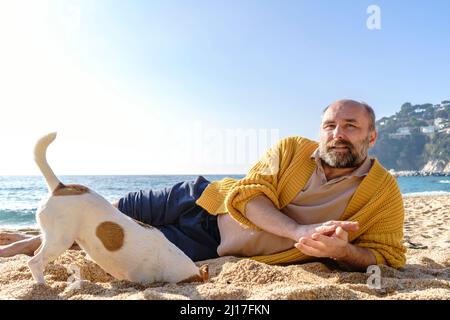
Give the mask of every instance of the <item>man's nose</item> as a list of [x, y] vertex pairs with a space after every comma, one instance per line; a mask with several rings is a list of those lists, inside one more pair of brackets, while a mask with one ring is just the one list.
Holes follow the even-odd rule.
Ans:
[[344, 139], [345, 135], [341, 126], [338, 125], [334, 128], [333, 133], [333, 138], [336, 139]]

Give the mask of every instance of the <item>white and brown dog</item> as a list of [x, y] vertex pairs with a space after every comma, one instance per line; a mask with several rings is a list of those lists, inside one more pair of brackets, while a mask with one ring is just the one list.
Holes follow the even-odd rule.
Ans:
[[157, 229], [138, 222], [123, 214], [103, 197], [86, 187], [79, 185], [65, 185], [60, 182], [48, 164], [46, 158], [46, 152], [48, 145], [56, 138], [56, 133], [51, 133], [41, 138], [37, 143], [34, 150], [35, 160], [46, 180], [50, 193], [49, 197], [41, 202], [36, 214], [37, 221], [41, 229], [43, 237], [41, 245], [34, 256], [28, 263], [34, 279], [40, 283], [45, 283], [44, 272], [45, 265], [59, 256], [75, 242], [102, 268], [117, 279], [141, 283], [160, 282], [168, 282], [172, 283], [198, 281], [205, 281], [208, 277], [208, 270], [207, 265], [198, 268], [193, 261], [171, 242]]

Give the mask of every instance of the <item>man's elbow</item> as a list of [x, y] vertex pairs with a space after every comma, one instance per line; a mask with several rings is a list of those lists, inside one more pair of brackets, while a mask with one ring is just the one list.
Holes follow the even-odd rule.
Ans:
[[269, 199], [264, 195], [259, 195], [247, 202], [245, 209], [246, 216], [250, 215], [251, 217], [252, 213], [257, 213], [263, 210], [270, 208], [274, 208], [273, 204], [270, 199]]

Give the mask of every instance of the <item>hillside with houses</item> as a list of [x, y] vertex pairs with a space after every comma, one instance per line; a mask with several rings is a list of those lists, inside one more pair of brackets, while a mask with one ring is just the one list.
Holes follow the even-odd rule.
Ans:
[[384, 117], [375, 122], [378, 130], [378, 140], [375, 146], [370, 152], [370, 154], [376, 156], [383, 166], [396, 171], [407, 170], [430, 172], [450, 172], [450, 100], [445, 100], [438, 104], [428, 104], [414, 105], [410, 103], [405, 103], [401, 106], [400, 111], [389, 117]]

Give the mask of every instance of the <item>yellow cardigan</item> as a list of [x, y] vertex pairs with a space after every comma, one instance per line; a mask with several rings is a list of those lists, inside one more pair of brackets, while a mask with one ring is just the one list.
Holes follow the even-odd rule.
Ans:
[[[263, 194], [269, 198], [279, 210], [289, 204], [304, 187], [315, 169], [316, 164], [311, 155], [318, 145], [316, 142], [297, 136], [282, 139], [277, 145], [267, 151], [264, 157], [253, 166], [245, 178], [239, 180], [228, 178], [213, 182], [207, 187], [196, 203], [213, 215], [230, 213], [233, 218], [245, 226], [259, 230], [245, 215], [246, 203], [255, 197]], [[371, 250], [375, 255], [377, 264], [386, 264], [396, 268], [404, 267], [406, 250], [402, 243], [403, 239], [404, 207], [401, 194], [395, 179], [375, 160], [374, 164], [355, 192], [343, 214], [339, 220], [354, 221], [359, 222], [360, 228], [357, 232], [349, 233], [349, 241], [354, 244]], [[252, 259], [269, 264], [282, 264], [307, 261], [312, 259], [295, 248], [278, 253], [264, 256], [251, 257]]]

